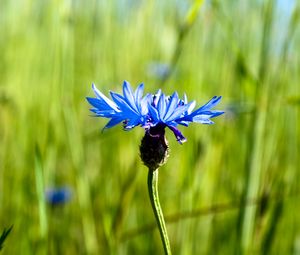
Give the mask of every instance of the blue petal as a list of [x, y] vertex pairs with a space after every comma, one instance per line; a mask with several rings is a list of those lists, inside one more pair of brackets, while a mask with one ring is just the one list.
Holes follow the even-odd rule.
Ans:
[[170, 100], [168, 105], [167, 107], [167, 111], [164, 117], [165, 120], [169, 120], [168, 119], [172, 114], [175, 110], [178, 104], [178, 96], [177, 92], [174, 92], [172, 96], [171, 95], [171, 100]]
[[198, 116], [194, 116], [192, 120], [194, 122], [204, 124], [212, 124], [215, 123], [208, 118], [212, 116], [208, 115], [196, 115]]
[[[139, 106], [143, 95], [144, 85], [143, 83], [139, 85], [137, 89], [136, 88], [134, 95], [135, 103], [138, 107]], [[139, 109], [141, 112], [140, 106]]]
[[134, 127], [139, 125], [142, 124], [141, 120], [138, 118], [135, 118], [131, 119], [126, 123], [125, 128], [126, 129], [128, 130], [134, 128]]
[[96, 108], [92, 108], [89, 110], [97, 115], [95, 116], [102, 117], [110, 118], [112, 117], [120, 114], [121, 113], [117, 113], [113, 110], [100, 110]]
[[149, 112], [152, 119], [153, 124], [157, 124], [160, 120], [158, 112], [156, 108], [155, 108], [150, 104], [149, 103], [148, 108]]
[[164, 116], [166, 112], [166, 99], [164, 94], [163, 92], [159, 99], [157, 107], [158, 112], [161, 120], [163, 120]]
[[136, 111], [138, 111], [137, 107], [136, 106], [134, 98], [132, 89], [130, 85], [127, 81], [124, 81], [123, 86], [123, 92], [125, 101], [127, 102], [130, 107]]
[[[189, 122], [195, 122], [205, 124], [213, 124], [213, 122], [208, 118], [212, 118], [220, 115], [224, 113], [223, 111], [210, 111], [209, 109], [213, 107], [217, 104], [218, 104], [221, 99], [221, 97], [214, 96], [209, 102], [197, 109], [193, 112], [186, 115], [182, 117], [177, 120], [177, 121], [180, 125], [182, 121]], [[190, 111], [191, 110], [187, 111], [190, 112]]]
[[192, 101], [191, 100], [190, 105], [187, 110], [187, 114], [190, 114], [192, 112], [196, 105], [196, 101]]
[[118, 106], [124, 113], [125, 114], [133, 115], [137, 115], [139, 113], [133, 109], [125, 100], [122, 96], [116, 93], [112, 92], [110, 92], [111, 96], [114, 101]]
[[112, 101], [108, 98], [102, 93], [98, 90], [94, 84], [92, 84], [92, 88], [94, 91], [94, 92], [98, 99], [102, 100], [106, 105], [110, 107], [116, 111], [118, 111], [117, 107], [114, 103], [113, 101]]
[[172, 130], [177, 140], [180, 144], [182, 144], [187, 141], [187, 140], [179, 130], [180, 129], [176, 129], [178, 128], [172, 126], [168, 126], [169, 129]]
[[110, 128], [118, 124], [124, 120], [124, 118], [112, 118], [106, 125], [103, 129], [103, 130], [109, 128]]
[[105, 110], [112, 109], [111, 107], [107, 105], [104, 101], [97, 98], [92, 98], [88, 97], [86, 98], [89, 103], [96, 108], [100, 110]]
[[184, 103], [187, 104], [188, 102], [187, 96], [184, 92]]
[[161, 94], [161, 89], [159, 89], [155, 95], [153, 97], [153, 103], [152, 101], [153, 106], [155, 106], [156, 107], [160, 98]]
[[184, 126], [188, 127], [190, 123], [189, 121], [178, 121], [177, 123]]
[[212, 111], [210, 112], [214, 115], [211, 116], [211, 118], [216, 117], [225, 113], [224, 111], [219, 111], [215, 110], [217, 111]]
[[201, 119], [207, 119], [211, 118], [216, 117], [224, 113], [223, 111], [202, 111], [200, 112], [196, 115], [194, 115], [193, 113], [192, 118], [193, 121]]
[[142, 99], [140, 103], [140, 112], [142, 116], [143, 116], [147, 115], [149, 111], [148, 109], [148, 105], [151, 105], [153, 97], [151, 94], [146, 94], [148, 95], [145, 95]]
[[220, 95], [219, 97], [215, 96], [211, 99], [211, 100], [204, 105], [199, 108], [200, 109], [195, 110], [195, 112], [208, 110], [212, 108], [218, 104], [222, 97]]
[[182, 116], [191, 106], [194, 102], [194, 101], [191, 102], [186, 105], [180, 106], [177, 107], [168, 119], [169, 120], [175, 120], [182, 117]]

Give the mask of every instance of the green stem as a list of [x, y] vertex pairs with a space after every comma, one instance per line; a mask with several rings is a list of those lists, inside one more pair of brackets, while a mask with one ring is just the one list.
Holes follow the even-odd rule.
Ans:
[[165, 253], [165, 254], [170, 255], [171, 255], [171, 250], [169, 241], [166, 227], [161, 207], [159, 200], [158, 191], [158, 169], [155, 170], [149, 169], [148, 176], [148, 190], [151, 203], [152, 207], [158, 226]]

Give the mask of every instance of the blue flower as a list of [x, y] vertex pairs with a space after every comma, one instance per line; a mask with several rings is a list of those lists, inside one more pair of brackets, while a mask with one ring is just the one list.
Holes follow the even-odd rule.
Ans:
[[72, 192], [71, 192], [70, 188], [64, 187], [62, 188], [52, 188], [47, 190], [45, 194], [46, 198], [46, 201], [51, 205], [58, 205], [63, 204], [67, 202], [71, 199]]
[[109, 128], [114, 126], [123, 121], [123, 123], [125, 130], [129, 130], [137, 126], [142, 126], [147, 131], [157, 126], [165, 128], [166, 127], [172, 130], [178, 142], [182, 143], [186, 141], [186, 139], [182, 134], [177, 127], [179, 125], [188, 126], [191, 122], [206, 124], [214, 124], [210, 119], [225, 113], [223, 111], [211, 110], [214, 107], [220, 102], [221, 97], [214, 96], [211, 100], [204, 105], [194, 110], [196, 105], [195, 101], [188, 102], [186, 95], [184, 95], [184, 100], [180, 99], [177, 92], [174, 92], [171, 96], [167, 96], [159, 90], [156, 94], [147, 94], [143, 97], [144, 84], [139, 85], [137, 89], [133, 91], [130, 85], [127, 81], [124, 81], [123, 86], [123, 96], [114, 92], [110, 92], [112, 100], [108, 98], [97, 89], [93, 83], [92, 87], [95, 93], [96, 98], [87, 97], [88, 102], [94, 107], [90, 109], [96, 116], [110, 118], [110, 120], [104, 128]]
[[148, 113], [147, 104], [148, 98], [149, 96], [142, 98], [144, 86], [142, 83], [134, 92], [128, 82], [124, 81], [123, 86], [123, 96], [114, 92], [110, 92], [113, 101], [108, 98], [98, 90], [94, 84], [92, 85], [96, 98], [87, 97], [88, 102], [93, 106], [90, 110], [96, 114], [96, 116], [109, 118], [111, 119], [104, 128], [110, 128], [122, 122], [123, 122], [125, 129], [131, 129], [136, 126], [141, 125], [143, 126], [146, 125]]
[[150, 77], [154, 77], [160, 80], [164, 80], [170, 73], [172, 68], [171, 67], [170, 65], [163, 63], [155, 62], [153, 62], [149, 64], [147, 68], [148, 74]]

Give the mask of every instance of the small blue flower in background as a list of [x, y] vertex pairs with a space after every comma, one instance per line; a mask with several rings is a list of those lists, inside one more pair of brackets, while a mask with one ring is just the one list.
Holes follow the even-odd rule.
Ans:
[[163, 63], [155, 62], [151, 62], [147, 67], [147, 72], [150, 77], [154, 77], [160, 80], [164, 80], [169, 74], [171, 71], [171, 66], [167, 64]]
[[55, 206], [64, 204], [70, 200], [72, 196], [72, 192], [70, 188], [66, 187], [61, 187], [63, 188], [51, 188], [47, 189], [45, 194], [46, 198], [46, 201], [51, 205]]
[[94, 84], [92, 86], [96, 96], [96, 98], [87, 97], [88, 102], [94, 107], [90, 109], [96, 116], [110, 118], [110, 120], [104, 128], [110, 128], [122, 122], [125, 130], [129, 130], [137, 126], [142, 126], [147, 131], [158, 126], [163, 128], [167, 127], [172, 130], [178, 142], [182, 143], [186, 141], [186, 139], [182, 134], [177, 127], [179, 125], [188, 126], [191, 122], [206, 124], [214, 124], [210, 119], [225, 113], [223, 111], [211, 110], [214, 107], [220, 102], [221, 97], [214, 96], [211, 100], [204, 105], [194, 110], [196, 105], [195, 101], [188, 102], [186, 95], [184, 95], [184, 100], [180, 99], [177, 92], [174, 92], [171, 96], [167, 96], [159, 90], [156, 94], [147, 94], [143, 97], [144, 84], [139, 85], [137, 89], [133, 91], [130, 85], [127, 81], [124, 81], [123, 86], [123, 95], [112, 92], [110, 92], [112, 100], [108, 98], [98, 90]]

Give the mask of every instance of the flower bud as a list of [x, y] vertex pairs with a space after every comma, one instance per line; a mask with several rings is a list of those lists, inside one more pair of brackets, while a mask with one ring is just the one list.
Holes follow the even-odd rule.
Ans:
[[148, 168], [154, 171], [164, 164], [166, 162], [169, 155], [169, 148], [168, 143], [165, 136], [165, 126], [161, 125], [156, 125], [158, 126], [151, 127], [150, 129], [146, 130], [145, 135], [142, 140], [141, 142], [140, 149], [140, 155], [143, 162]]

